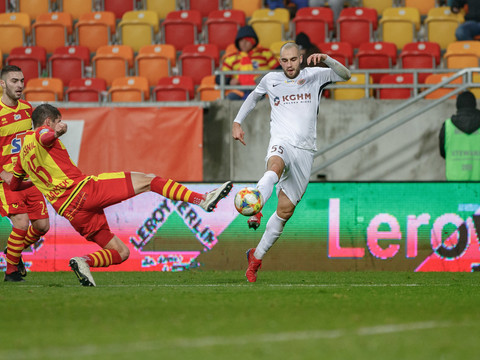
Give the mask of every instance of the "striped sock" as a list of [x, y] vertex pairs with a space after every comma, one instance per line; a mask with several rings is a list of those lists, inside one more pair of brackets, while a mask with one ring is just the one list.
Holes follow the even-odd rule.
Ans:
[[111, 265], [120, 264], [122, 260], [117, 250], [109, 249], [103, 249], [96, 252], [84, 256], [88, 265], [92, 267], [107, 267]]
[[37, 230], [31, 225], [30, 225], [27, 231], [27, 233], [24, 240], [24, 248], [26, 249], [36, 242], [41, 238], [41, 236], [45, 235], [46, 234]]
[[152, 181], [150, 186], [152, 191], [172, 200], [179, 200], [198, 205], [204, 198], [204, 194], [197, 193], [190, 190], [184, 186], [170, 179], [164, 179], [160, 177], [155, 177]]
[[24, 241], [27, 231], [18, 229], [16, 228], [12, 228], [12, 231], [7, 241], [7, 252], [6, 256], [7, 266], [6, 273], [9, 274], [18, 270], [17, 267], [22, 251], [24, 248]]

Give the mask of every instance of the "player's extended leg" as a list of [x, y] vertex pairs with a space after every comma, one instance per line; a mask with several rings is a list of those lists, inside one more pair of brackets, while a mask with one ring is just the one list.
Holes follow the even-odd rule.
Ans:
[[6, 256], [7, 267], [5, 274], [4, 281], [15, 282], [19, 282], [24, 281], [21, 273], [26, 271], [21, 257], [21, 253], [24, 248], [24, 240], [26, 235], [29, 222], [28, 215], [26, 214], [13, 214], [9, 216], [12, 223], [12, 230], [7, 241], [7, 246], [4, 252]]
[[[261, 193], [263, 197], [264, 201], [264, 205], [271, 196], [275, 185], [279, 180], [280, 177], [284, 170], [285, 164], [282, 158], [278, 156], [273, 156], [268, 159], [267, 166], [267, 170], [257, 184], [257, 188]], [[260, 225], [261, 217], [264, 215], [260, 212], [255, 215], [251, 216], [247, 221], [249, 228], [253, 228], [255, 231]]]
[[69, 264], [72, 269], [83, 286], [97, 286], [90, 271], [90, 267], [107, 267], [111, 265], [119, 264], [128, 259], [130, 253], [129, 249], [118, 237], [107, 230], [103, 229], [94, 235], [91, 239], [100, 244], [104, 243], [106, 237], [111, 238], [105, 246], [101, 250], [79, 257], [75, 257], [70, 260]]
[[261, 265], [262, 260], [267, 251], [269, 250], [282, 234], [285, 225], [288, 220], [293, 214], [295, 207], [282, 190], [280, 192], [278, 201], [277, 210], [270, 218], [267, 223], [265, 232], [255, 250], [251, 249], [247, 251], [248, 265], [246, 273], [247, 280], [250, 282], [255, 282], [257, 278], [257, 273]]
[[232, 187], [232, 182], [229, 181], [221, 185], [220, 187], [205, 194], [201, 194], [190, 190], [185, 186], [170, 179], [165, 179], [158, 176], [132, 172], [131, 175], [133, 187], [136, 195], [137, 194], [150, 190], [172, 200], [178, 200], [198, 205], [208, 212], [213, 211], [219, 201], [228, 195]]

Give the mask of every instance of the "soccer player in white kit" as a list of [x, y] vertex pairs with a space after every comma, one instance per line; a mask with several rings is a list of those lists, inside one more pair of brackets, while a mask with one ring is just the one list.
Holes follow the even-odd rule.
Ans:
[[[276, 183], [278, 202], [276, 211], [268, 220], [265, 231], [257, 247], [247, 250], [248, 267], [246, 274], [248, 282], [255, 282], [265, 254], [282, 234], [285, 224], [292, 215], [303, 195], [308, 184], [316, 149], [316, 126], [320, 99], [323, 88], [332, 82], [349, 80], [351, 76], [350, 71], [340, 63], [325, 54], [312, 54], [307, 59], [307, 64], [321, 65], [322, 62], [329, 67], [307, 67], [301, 70], [300, 65], [302, 61], [298, 46], [290, 42], [283, 45], [280, 52], [280, 62], [283, 72], [271, 72], [265, 75], [255, 89], [243, 103], [233, 123], [232, 137], [245, 145], [244, 134], [241, 123], [255, 107], [258, 101], [267, 93], [271, 105], [270, 140], [266, 158], [266, 171], [256, 186], [266, 202], [270, 197]], [[261, 212], [248, 220], [249, 227], [257, 228], [260, 224]]]

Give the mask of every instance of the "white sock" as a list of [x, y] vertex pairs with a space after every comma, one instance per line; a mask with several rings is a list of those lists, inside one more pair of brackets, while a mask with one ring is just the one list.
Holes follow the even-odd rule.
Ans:
[[265, 204], [272, 194], [274, 186], [279, 180], [278, 176], [277, 175], [274, 171], [270, 170], [269, 170], [264, 173], [264, 174], [262, 178], [258, 181], [257, 185], [257, 189], [259, 190], [262, 195], [264, 200], [264, 204]]
[[274, 212], [268, 221], [266, 227], [266, 229], [259, 243], [256, 248], [254, 255], [256, 259], [262, 259], [267, 251], [270, 249], [280, 236], [282, 234], [285, 224], [287, 220], [280, 218], [277, 214], [277, 212]]

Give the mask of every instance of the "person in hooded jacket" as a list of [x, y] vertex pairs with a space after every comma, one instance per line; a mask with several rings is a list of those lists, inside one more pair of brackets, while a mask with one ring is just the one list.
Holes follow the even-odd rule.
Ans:
[[[235, 41], [235, 45], [238, 51], [230, 54], [224, 59], [221, 69], [223, 71], [240, 71], [263, 70], [270, 70], [278, 68], [279, 64], [278, 60], [270, 49], [265, 48], [259, 45], [258, 37], [252, 26], [244, 26], [238, 30]], [[258, 75], [253, 74], [235, 75], [226, 76], [226, 85], [247, 85], [255, 86]], [[234, 100], [240, 100], [245, 99], [251, 91], [242, 91], [236, 90], [231, 92], [227, 95], [227, 99]], [[219, 83], [219, 76], [217, 76], [217, 83]]]
[[473, 93], [468, 90], [458, 95], [456, 103], [457, 113], [453, 115], [443, 123], [439, 136], [440, 154], [446, 161], [446, 179], [449, 181], [480, 181], [480, 111], [476, 107], [476, 99]]
[[456, 29], [455, 34], [457, 41], [465, 41], [474, 40], [476, 36], [480, 35], [480, 1], [476, 0], [452, 0], [451, 3], [451, 11], [456, 14], [460, 12], [467, 4], [468, 6], [468, 11], [465, 15], [465, 22], [461, 23]]

